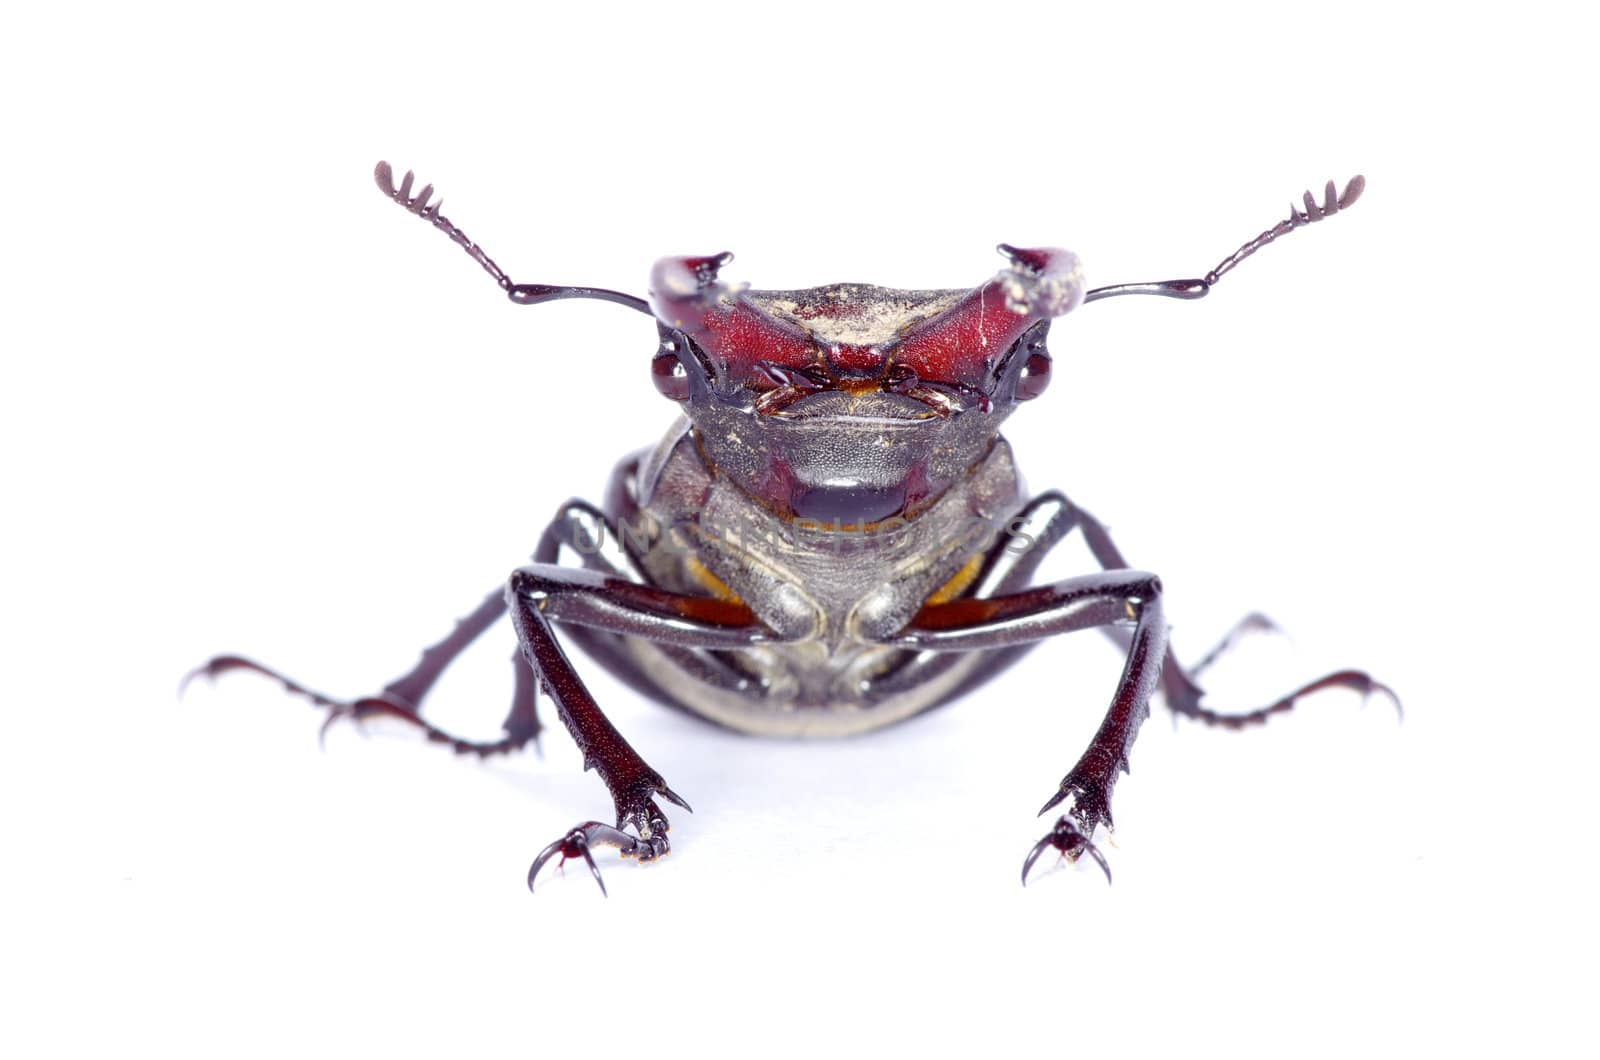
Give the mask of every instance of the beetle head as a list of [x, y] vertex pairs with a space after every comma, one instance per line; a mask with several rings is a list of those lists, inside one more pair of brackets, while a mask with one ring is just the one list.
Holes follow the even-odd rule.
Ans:
[[855, 283], [789, 291], [752, 291], [718, 281], [718, 271], [732, 256], [663, 259], [652, 273], [651, 301], [663, 342], [651, 368], [661, 393], [685, 404], [703, 455], [759, 501], [781, 516], [855, 528], [917, 513], [984, 458], [1002, 422], [1018, 403], [1038, 395], [1049, 380], [1050, 358], [1044, 343], [1050, 320], [1079, 305], [1084, 292], [1078, 260], [1070, 252], [1053, 248], [1022, 249], [1001, 245], [1010, 265], [973, 290], [902, 291]]

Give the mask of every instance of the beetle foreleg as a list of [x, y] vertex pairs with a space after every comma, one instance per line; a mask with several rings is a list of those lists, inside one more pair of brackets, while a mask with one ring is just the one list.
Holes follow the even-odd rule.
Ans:
[[553, 622], [689, 648], [723, 649], [752, 646], [771, 639], [771, 634], [743, 604], [675, 593], [594, 572], [537, 563], [514, 572], [506, 591], [522, 651], [583, 755], [584, 767], [598, 771], [614, 802], [616, 825], [612, 832], [590, 834], [591, 825], [580, 825], [540, 854], [530, 871], [530, 886], [541, 865], [559, 849], [568, 857], [600, 836], [627, 835], [620, 830], [632, 827], [638, 836], [620, 844], [624, 855], [650, 860], [670, 852], [666, 834], [670, 824], [655, 800], [657, 796], [685, 809], [690, 808], [622, 737], [586, 688], [554, 635]]
[[1108, 712], [1086, 750], [1039, 812], [1041, 816], [1070, 797], [1072, 802], [1045, 838], [1028, 856], [1023, 876], [1047, 843], [1073, 859], [1086, 850], [1101, 860], [1091, 841], [1098, 825], [1112, 826], [1110, 799], [1119, 774], [1128, 771], [1128, 756], [1141, 724], [1149, 714], [1148, 701], [1158, 681], [1167, 647], [1159, 578], [1143, 572], [1120, 570], [1071, 579], [995, 597], [963, 599], [925, 606], [893, 643], [912, 650], [965, 651], [1004, 648], [1038, 641], [1057, 634], [1129, 620], [1134, 622], [1126, 661]]
[[[1074, 530], [1081, 530], [1092, 555], [1108, 573], [1119, 572], [1136, 579], [1149, 576], [1132, 573], [1103, 524], [1055, 490], [1035, 498], [1015, 516], [1009, 526], [1028, 546], [1019, 550], [1007, 539], [993, 545], [965, 598], [924, 609], [897, 643], [924, 650], [881, 682], [885, 691], [914, 682], [948, 664], [947, 652], [988, 648], [992, 656], [951, 694], [956, 696], [994, 675], [1050, 633], [1098, 625], [1129, 653], [1129, 668], [1124, 674], [1124, 685], [1132, 677], [1134, 657], [1141, 644], [1138, 626], [1131, 633], [1111, 620], [1095, 622], [1097, 604], [1090, 596], [1058, 595], [1050, 616], [1049, 593], [1062, 593], [1075, 582], [1025, 589], [1047, 553]], [[1203, 692], [1193, 679], [1249, 631], [1276, 628], [1266, 617], [1253, 613], [1242, 620], [1187, 673], [1167, 643], [1160, 655], [1159, 678], [1168, 707], [1176, 714], [1228, 728], [1246, 727], [1291, 709], [1300, 698], [1329, 688], [1347, 688], [1365, 695], [1381, 693], [1400, 703], [1389, 688], [1360, 670], [1339, 671], [1311, 681], [1265, 707], [1239, 712], [1220, 712], [1202, 705]], [[1044, 813], [1071, 793], [1075, 808], [1084, 803], [1106, 803], [1103, 819], [1109, 825], [1109, 784], [1080, 791], [1074, 780], [1091, 758], [1115, 748], [1115, 733], [1106, 730], [1116, 712], [1116, 705], [1082, 761], [1063, 781], [1061, 791], [1040, 811]], [[1091, 842], [1093, 826], [1069, 813], [1028, 857], [1023, 876], [1047, 845], [1074, 859], [1085, 850], [1100, 860]], [[1125, 735], [1123, 769], [1127, 750], [1143, 714], [1117, 730]], [[1078, 587], [1095, 585], [1091, 580], [1077, 579]], [[1116, 773], [1099, 771], [1110, 782]], [[1027, 600], [1038, 610], [1029, 614]], [[1141, 678], [1149, 663], [1141, 662]]]

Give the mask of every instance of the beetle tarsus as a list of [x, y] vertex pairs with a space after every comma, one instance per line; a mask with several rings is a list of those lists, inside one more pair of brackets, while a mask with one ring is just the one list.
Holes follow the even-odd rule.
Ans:
[[336, 721], [346, 719], [359, 723], [380, 716], [396, 718], [422, 731], [428, 740], [448, 746], [457, 754], [471, 754], [481, 758], [513, 752], [537, 741], [542, 727], [530, 709], [523, 710], [520, 696], [504, 726], [505, 735], [497, 741], [476, 741], [458, 737], [433, 725], [421, 716], [417, 707], [388, 690], [376, 695], [353, 700], [336, 699], [302, 685], [278, 671], [253, 660], [239, 656], [217, 656], [187, 675], [180, 686], [180, 695], [195, 678], [213, 679], [232, 670], [250, 670], [277, 681], [289, 692], [307, 699], [328, 711], [318, 733], [319, 746], [325, 745], [326, 734]]
[[590, 850], [594, 844], [601, 843], [618, 847], [622, 856], [636, 858], [641, 861], [655, 860], [670, 852], [665, 818], [656, 811], [648, 835], [634, 836], [618, 828], [593, 820], [573, 827], [562, 837], [543, 848], [531, 864], [527, 877], [528, 889], [533, 892], [538, 874], [546, 863], [558, 854], [561, 858], [558, 868], [568, 860], [581, 858], [587, 865], [604, 896], [609, 896], [602, 877]]
[[1067, 860], [1075, 862], [1082, 853], [1089, 854], [1105, 874], [1108, 884], [1112, 883], [1112, 875], [1107, 861], [1086, 833], [1092, 833], [1092, 828], [1086, 829], [1071, 816], [1064, 814], [1057, 821], [1050, 832], [1034, 845], [1026, 857], [1021, 872], [1022, 885], [1026, 886], [1029, 874], [1038, 857], [1047, 849], [1054, 848]]
[[1063, 778], [1056, 792], [1038, 812], [1042, 816], [1070, 797], [1070, 806], [1060, 815], [1049, 833], [1030, 850], [1022, 869], [1022, 881], [1025, 887], [1029, 871], [1040, 854], [1049, 847], [1056, 849], [1069, 861], [1076, 862], [1082, 853], [1088, 853], [1099, 866], [1110, 885], [1112, 877], [1108, 863], [1091, 839], [1102, 824], [1109, 830], [1113, 825], [1110, 807], [1110, 792], [1117, 770], [1127, 771], [1126, 752], [1108, 763], [1103, 756], [1089, 754]]
[[603, 895], [608, 896], [603, 879], [590, 851], [591, 844], [595, 842], [605, 842], [620, 846], [633, 842], [632, 837], [600, 822], [590, 821], [572, 828], [564, 835], [541, 850], [532, 863], [527, 876], [528, 890], [533, 891], [538, 873], [551, 858], [559, 854], [562, 860], [557, 867], [563, 866], [567, 860], [582, 858], [589, 868]]
[[[1291, 711], [1302, 698], [1328, 689], [1342, 688], [1357, 692], [1365, 700], [1376, 694], [1388, 698], [1394, 705], [1399, 716], [1403, 717], [1403, 706], [1393, 690], [1364, 671], [1343, 670], [1334, 672], [1300, 686], [1267, 706], [1240, 712], [1214, 710], [1201, 704], [1202, 692], [1191, 682], [1186, 681], [1176, 688], [1169, 684], [1165, 691], [1166, 702], [1174, 714], [1192, 718], [1212, 726], [1234, 729], [1263, 724], [1273, 715]], [[1198, 672], [1197, 668], [1189, 672], [1191, 677]]]
[[[615, 798], [616, 829], [632, 828], [646, 844], [646, 847], [624, 849], [624, 856], [641, 856], [641, 860], [649, 860], [667, 851], [666, 836], [670, 826], [662, 810], [650, 796], [654, 794], [664, 794], [669, 790], [657, 777], [646, 786], [634, 787], [628, 794]], [[691, 813], [692, 811], [682, 800], [673, 795], [668, 799]]]

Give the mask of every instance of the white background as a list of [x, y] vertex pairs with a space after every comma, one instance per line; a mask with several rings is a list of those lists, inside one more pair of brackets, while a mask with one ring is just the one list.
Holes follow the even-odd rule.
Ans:
[[[961, 1050], [1205, 1055], [1410, 1054], [1428, 1046], [1573, 1056], [1595, 1045], [1579, 1014], [1595, 997], [1593, 560], [1594, 220], [1589, 32], [1539, 6], [1138, 6], [1005, 4], [887, 14], [859, 4], [452, 11], [386, 3], [363, 12], [118, 6], [12, 18], [4, 45], [4, 671], [4, 1029], [14, 1056], [101, 1048], [169, 1054], [799, 1055]], [[1073, 247], [1096, 284], [1197, 275], [1325, 179], [1365, 172], [1370, 188], [1356, 210], [1268, 249], [1197, 305], [1135, 298], [1090, 306], [1056, 325], [1054, 386], [1007, 428], [1033, 486], [1058, 486], [1109, 522], [1127, 555], [1164, 576], [1177, 647], [1192, 658], [1244, 610], [1265, 609], [1294, 636], [1251, 639], [1209, 682], [1220, 705], [1247, 705], [1333, 667], [1365, 666], [1401, 692], [1407, 715], [1335, 692], [1258, 731], [1224, 734], [1154, 715], [1118, 793], [1113, 888], [1088, 864], [1016, 879], [1023, 853], [1050, 823], [1032, 817], [1099, 721], [1120, 663], [1101, 638], [1069, 637], [954, 707], [854, 742], [791, 745], [735, 737], [647, 703], [587, 667], [610, 716], [698, 812], [674, 814], [674, 855], [648, 868], [604, 857], [609, 902], [579, 872], [522, 887], [534, 851], [610, 803], [559, 728], [533, 753], [481, 767], [387, 730], [335, 729], [319, 754], [314, 710], [245, 674], [174, 696], [179, 675], [214, 652], [248, 652], [337, 695], [375, 691], [524, 558], [558, 502], [599, 492], [615, 459], [657, 438], [673, 414], [647, 380], [653, 328], [604, 303], [514, 308], [456, 248], [376, 195], [368, 174], [381, 156], [440, 185], [448, 212], [518, 279], [642, 290], [657, 255], [737, 251], [727, 277], [779, 289], [846, 280], [909, 287], [972, 286], [993, 273], [995, 242]], [[502, 627], [438, 689], [435, 716], [467, 732], [493, 733], [509, 692], [510, 630]], [[1088, 567], [1071, 546], [1054, 573]]]

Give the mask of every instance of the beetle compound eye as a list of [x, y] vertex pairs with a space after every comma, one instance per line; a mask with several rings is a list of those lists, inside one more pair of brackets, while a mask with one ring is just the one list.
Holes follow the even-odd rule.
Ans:
[[1037, 397], [1045, 390], [1049, 382], [1051, 370], [1051, 358], [1048, 353], [1036, 350], [1030, 354], [1018, 379], [1015, 395], [1017, 400], [1029, 400]]
[[664, 396], [675, 401], [686, 401], [690, 395], [689, 381], [687, 372], [675, 352], [661, 351], [654, 356], [651, 367], [653, 381], [658, 391]]

